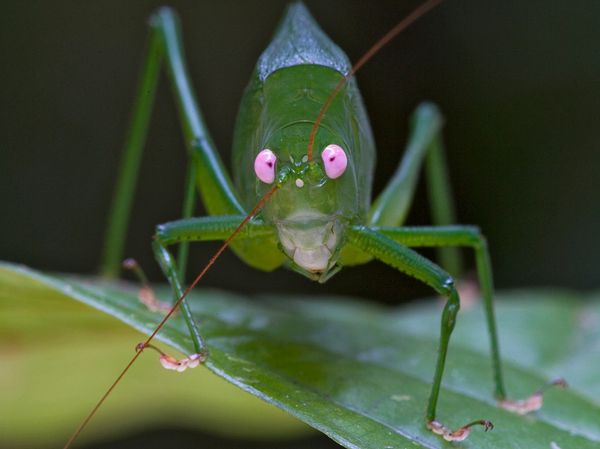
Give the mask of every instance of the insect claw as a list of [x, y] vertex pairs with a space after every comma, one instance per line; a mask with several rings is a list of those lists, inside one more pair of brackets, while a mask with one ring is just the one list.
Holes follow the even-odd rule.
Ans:
[[133, 272], [140, 282], [142, 286], [138, 294], [138, 298], [142, 304], [143, 304], [152, 312], [159, 312], [166, 314], [170, 311], [171, 305], [158, 299], [150, 286], [147, 278], [144, 272], [136, 260], [132, 258], [127, 258], [122, 263], [123, 268]]
[[181, 372], [185, 371], [188, 368], [196, 368], [199, 364], [205, 360], [205, 356], [201, 354], [193, 354], [185, 358], [178, 360], [173, 357], [166, 354], [162, 354], [160, 358], [160, 362], [164, 368]]
[[436, 420], [427, 422], [427, 428], [436, 434], [442, 436], [445, 440], [450, 442], [455, 441], [459, 442], [465, 440], [470, 434], [472, 426], [479, 425], [484, 426], [484, 431], [492, 430], [494, 426], [490, 420], [476, 420], [454, 431]]
[[165, 302], [159, 300], [156, 296], [152, 288], [147, 285], [143, 285], [138, 294], [138, 297], [141, 303], [145, 305], [151, 312], [159, 312], [163, 314], [167, 314], [171, 309], [171, 305]]
[[492, 422], [488, 420], [484, 420], [483, 423], [481, 423], [484, 427], [484, 431], [486, 431], [486, 432], [494, 429], [494, 426]]
[[563, 388], [567, 388], [567, 383], [565, 379], [561, 378], [558, 378], [546, 384], [527, 398], [522, 400], [516, 400], [504, 399], [499, 401], [498, 404], [501, 408], [520, 415], [525, 415], [531, 412], [539, 410], [543, 404], [543, 396], [546, 390], [551, 387], [556, 386]]
[[472, 279], [467, 278], [459, 281], [456, 286], [460, 298], [461, 310], [467, 310], [472, 308], [479, 302], [481, 295], [480, 289], [476, 281]]
[[198, 365], [206, 360], [206, 356], [203, 354], [195, 353], [197, 354], [193, 354], [188, 357], [189, 361], [188, 366], [190, 368], [194, 368], [198, 366]]
[[557, 378], [555, 379], [544, 386], [543, 385], [542, 390], [555, 386], [562, 388], [567, 388], [568, 386], [566, 379], [562, 378]]
[[155, 346], [144, 342], [136, 344], [136, 351], [142, 351], [147, 348], [157, 351], [160, 355], [159, 361], [163, 367], [168, 370], [174, 370], [178, 372], [182, 372], [189, 368], [194, 368], [205, 361], [207, 357], [205, 353], [196, 353], [179, 360], [172, 356], [164, 352]]

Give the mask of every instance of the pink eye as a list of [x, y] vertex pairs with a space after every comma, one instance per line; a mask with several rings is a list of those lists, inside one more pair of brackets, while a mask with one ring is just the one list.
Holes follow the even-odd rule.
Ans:
[[330, 179], [335, 179], [341, 176], [344, 172], [347, 166], [347, 157], [343, 149], [339, 146], [335, 144], [331, 144], [326, 146], [321, 155], [324, 165], [326, 174]]
[[263, 149], [257, 156], [254, 163], [254, 168], [256, 176], [263, 182], [267, 184], [273, 183], [275, 178], [275, 169], [277, 158], [275, 154], [269, 149]]

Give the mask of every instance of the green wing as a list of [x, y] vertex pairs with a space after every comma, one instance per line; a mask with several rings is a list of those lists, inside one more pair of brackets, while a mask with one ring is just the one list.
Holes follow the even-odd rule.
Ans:
[[350, 71], [351, 67], [350, 61], [343, 51], [324, 33], [303, 4], [299, 2], [290, 5], [279, 25], [271, 43], [259, 58], [256, 68], [259, 81], [263, 81], [276, 70], [297, 65], [311, 64], [329, 67], [345, 75]]

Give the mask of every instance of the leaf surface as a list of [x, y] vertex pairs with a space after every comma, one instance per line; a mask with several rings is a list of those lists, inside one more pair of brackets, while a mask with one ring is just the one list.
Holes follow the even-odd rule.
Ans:
[[[346, 298], [244, 297], [219, 291], [194, 291], [189, 299], [209, 346], [210, 356], [205, 367], [234, 384], [284, 410], [349, 448], [457, 448], [425, 430], [423, 418], [433, 374], [441, 310], [439, 301], [430, 301], [427, 305], [392, 309]], [[438, 408], [438, 418], [453, 428], [475, 419], [491, 419], [497, 428], [487, 434], [476, 429], [460, 448], [506, 448], [549, 449], [552, 443], [563, 449], [600, 448], [600, 303], [598, 295], [584, 296], [567, 292], [550, 290], [513, 292], [498, 295], [497, 312], [508, 392], [516, 397], [525, 397], [557, 374], [568, 378], [570, 389], [548, 391], [543, 409], [527, 416], [519, 416], [496, 407], [493, 397], [488, 342], [481, 309], [477, 306], [461, 312], [451, 346]], [[0, 266], [0, 300], [26, 301], [33, 293], [73, 298], [118, 318], [143, 333], [150, 333], [162, 316], [148, 311], [138, 300], [136, 287], [126, 283], [110, 283], [41, 274], [26, 268], [7, 264]], [[193, 350], [182, 317], [175, 316], [157, 338], [186, 354]], [[158, 294], [169, 298], [168, 289], [160, 288]], [[128, 385], [121, 385], [114, 394], [119, 395]], [[154, 357], [149, 351], [143, 358]], [[162, 371], [156, 361], [155, 371]], [[98, 393], [88, 392], [94, 399]]]

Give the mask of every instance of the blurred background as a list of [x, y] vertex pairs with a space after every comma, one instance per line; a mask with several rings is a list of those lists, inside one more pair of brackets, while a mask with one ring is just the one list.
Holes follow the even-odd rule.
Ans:
[[[592, 0], [565, 3], [557, 0], [486, 2], [464, 0], [444, 3], [392, 42], [357, 74], [379, 149], [374, 192], [381, 190], [399, 162], [407, 135], [409, 114], [422, 99], [438, 103], [446, 118], [444, 137], [460, 223], [479, 224], [489, 241], [498, 289], [546, 285], [588, 290], [600, 286], [600, 239], [597, 235], [600, 218], [600, 129], [597, 109], [600, 102], [600, 3]], [[23, 263], [38, 269], [91, 274], [97, 268], [108, 209], [146, 41], [146, 20], [161, 1], [25, 2], [5, 0], [0, 21], [0, 45], [3, 53], [0, 89], [0, 192], [3, 210], [0, 226], [0, 259]], [[180, 13], [186, 52], [199, 103], [227, 166], [238, 104], [256, 60], [271, 38], [287, 2], [270, 0], [236, 2], [226, 1], [168, 2]], [[167, 82], [163, 79], [157, 97], [125, 253], [139, 260], [154, 281], [162, 280], [151, 254], [150, 241], [155, 225], [178, 217], [182, 197], [185, 155], [174, 104]], [[272, 291], [290, 293], [327, 292], [361, 297], [395, 304], [430, 294], [428, 289], [378, 263], [345, 270], [322, 287], [284, 269], [267, 275], [245, 266], [231, 254], [226, 254], [206, 279], [206, 285], [244, 292]], [[305, 1], [327, 34], [355, 61], [383, 34], [421, 2], [415, 1]], [[420, 188], [408, 223], [424, 224], [429, 222], [425, 191]], [[128, 447], [162, 441], [155, 432], [149, 436], [136, 435], [95, 447]], [[217, 247], [213, 244], [196, 245], [190, 268], [196, 271]], [[325, 438], [311, 437], [288, 447], [336, 447]], [[178, 447], [196, 447], [198, 435], [184, 433]], [[216, 441], [214, 447], [255, 447], [245, 443]], [[278, 444], [256, 443], [256, 447], [282, 447]], [[206, 448], [215, 437], [202, 436]]]

